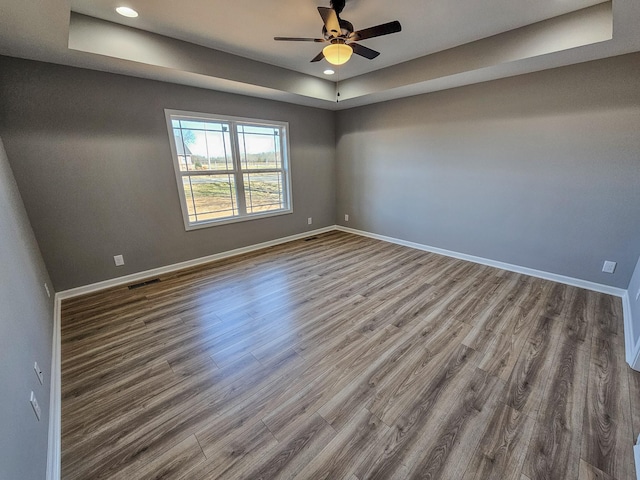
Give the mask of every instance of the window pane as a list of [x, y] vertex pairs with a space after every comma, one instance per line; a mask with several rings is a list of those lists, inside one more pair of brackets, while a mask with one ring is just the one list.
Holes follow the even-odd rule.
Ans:
[[207, 164], [202, 167], [211, 170], [233, 170], [232, 152], [229, 132], [216, 131], [218, 132], [206, 131], [207, 150], [208, 148]]
[[185, 124], [195, 125], [197, 123], [181, 121], [183, 128], [173, 130], [176, 143], [176, 148], [181, 171], [212, 170], [233, 170], [233, 165], [229, 130], [223, 131], [221, 123], [212, 123], [213, 129], [204, 130], [205, 122], [197, 122], [201, 129], [189, 128], [184, 128]]
[[[233, 175], [198, 175], [196, 176], [183, 177], [183, 181], [190, 220], [193, 222], [237, 216], [238, 214], [236, 198], [236, 189]], [[192, 197], [192, 206], [189, 207], [190, 197]]]
[[284, 205], [282, 192], [283, 190], [282, 173], [275, 173], [258, 173], [244, 174], [245, 197], [246, 203], [247, 213], [252, 213], [283, 209]]
[[244, 169], [278, 169], [282, 166], [280, 143], [280, 129], [277, 127], [269, 127], [255, 126], [239, 124], [237, 128], [240, 157]]
[[188, 177], [183, 177], [183, 184], [185, 196], [186, 203], [190, 222], [195, 222], [195, 209], [192, 192], [190, 178]]
[[260, 120], [244, 119], [191, 112], [171, 112], [169, 116], [169, 136], [173, 135], [175, 149], [174, 162], [178, 171], [178, 187], [180, 191], [187, 230], [232, 221], [253, 218], [262, 214], [279, 214], [291, 211], [290, 182], [286, 144], [286, 124]]
[[224, 123], [216, 122], [205, 122], [205, 129], [209, 131], [224, 132], [228, 132], [229, 130], [228, 124]]
[[180, 120], [180, 124], [182, 129], [193, 129], [204, 130], [204, 122], [200, 121], [182, 120]]

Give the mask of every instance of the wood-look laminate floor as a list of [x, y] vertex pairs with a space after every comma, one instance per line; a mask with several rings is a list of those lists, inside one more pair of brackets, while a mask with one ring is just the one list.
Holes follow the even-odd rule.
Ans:
[[161, 282], [136, 289], [118, 288], [62, 303], [62, 479], [344, 479], [585, 480], [600, 479], [633, 480], [632, 444], [639, 428], [640, 377], [625, 365], [621, 303], [618, 298], [348, 234], [332, 232], [307, 241], [302, 240], [161, 277]]

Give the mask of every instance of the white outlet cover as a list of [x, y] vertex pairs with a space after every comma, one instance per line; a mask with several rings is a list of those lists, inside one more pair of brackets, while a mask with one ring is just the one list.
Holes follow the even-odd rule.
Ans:
[[[639, 288], [636, 294], [636, 300], [637, 302], [640, 298], [640, 288]], [[640, 440], [640, 435], [639, 438]]]
[[344, 216], [345, 221], [349, 221], [349, 216], [350, 215], [346, 214]]
[[44, 383], [44, 376], [42, 371], [36, 361], [34, 364], [34, 370], [38, 378], [41, 385], [45, 384]]
[[612, 261], [605, 261], [603, 265], [602, 271], [606, 273], [614, 273], [617, 263]]
[[124, 260], [123, 255], [118, 255], [114, 256], [114, 261], [116, 266], [120, 266], [124, 265]]
[[39, 421], [40, 421], [41, 415], [41, 410], [34, 393], [35, 392], [31, 391], [30, 400], [31, 405], [38, 420]]
[[308, 217], [308, 224], [311, 225], [312, 223], [312, 217]]

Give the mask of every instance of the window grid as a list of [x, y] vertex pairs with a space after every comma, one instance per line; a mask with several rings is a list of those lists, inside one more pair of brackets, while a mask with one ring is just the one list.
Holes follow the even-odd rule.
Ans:
[[[290, 181], [285, 141], [287, 125], [283, 123], [275, 123], [229, 117], [223, 118], [185, 112], [166, 111], [170, 135], [175, 140], [172, 144], [177, 175], [186, 229], [203, 226], [291, 212], [290, 197]], [[224, 156], [224, 170], [216, 167]], [[200, 133], [203, 140], [199, 144], [195, 137]], [[214, 132], [220, 134], [218, 139], [209, 135]], [[227, 182], [216, 180], [227, 175]], [[181, 152], [176, 146], [181, 143]], [[217, 140], [218, 146], [211, 144]]]

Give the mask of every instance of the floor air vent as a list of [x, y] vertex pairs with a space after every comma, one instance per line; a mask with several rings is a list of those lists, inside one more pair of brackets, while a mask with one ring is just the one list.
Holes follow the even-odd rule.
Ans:
[[129, 290], [135, 289], [146, 286], [152, 284], [160, 282], [160, 278], [156, 278], [154, 279], [145, 281], [140, 283], [129, 285], [128, 288]]

